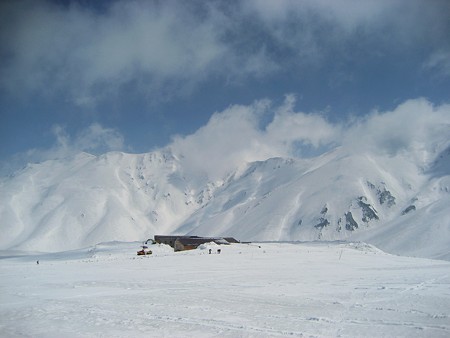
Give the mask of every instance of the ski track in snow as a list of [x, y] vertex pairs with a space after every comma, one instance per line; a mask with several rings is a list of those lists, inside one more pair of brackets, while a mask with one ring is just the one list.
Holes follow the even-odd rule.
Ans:
[[[450, 337], [450, 262], [389, 255], [363, 243], [332, 242], [328, 243], [257, 243], [222, 246], [222, 254], [215, 253], [217, 245], [186, 252], [173, 253], [166, 245], [152, 245], [153, 256], [135, 256], [139, 243], [112, 242], [98, 245], [93, 248], [62, 253], [14, 256], [15, 252], [2, 252], [0, 263], [0, 336], [9, 337], [250, 337], [382, 337]], [[211, 247], [214, 254], [206, 254]]]

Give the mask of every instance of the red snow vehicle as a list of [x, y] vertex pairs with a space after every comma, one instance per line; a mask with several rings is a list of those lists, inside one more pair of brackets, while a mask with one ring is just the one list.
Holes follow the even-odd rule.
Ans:
[[137, 250], [137, 255], [151, 255], [152, 253], [152, 251], [147, 248], [149, 247], [145, 246], [142, 246], [142, 250], [138, 251]]

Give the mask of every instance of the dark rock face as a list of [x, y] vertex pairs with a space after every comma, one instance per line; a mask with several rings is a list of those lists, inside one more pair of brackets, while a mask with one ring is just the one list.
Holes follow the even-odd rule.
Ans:
[[326, 204], [325, 204], [320, 213], [323, 216], [318, 219], [318, 221], [319, 223], [313, 226], [318, 229], [322, 229], [327, 226], [330, 225], [330, 222], [324, 217], [327, 213], [328, 212], [328, 208]]
[[346, 222], [345, 228], [350, 231], [353, 231], [358, 228], [358, 225], [356, 221], [355, 221], [351, 212], [348, 212], [345, 214]]
[[395, 205], [395, 197], [387, 190], [383, 190], [385, 191], [379, 191], [378, 195], [380, 203], [381, 205], [385, 204], [389, 207], [391, 207]]
[[367, 182], [368, 187], [372, 189], [372, 190], [376, 190], [376, 189], [375, 185], [368, 181]]
[[413, 211], [417, 210], [416, 209], [415, 205], [411, 205], [409, 206], [404, 210], [403, 210], [401, 214], [404, 215], [405, 215], [410, 212]]
[[386, 204], [389, 208], [395, 205], [395, 198], [391, 193], [389, 190], [387, 190], [383, 185], [382, 188], [378, 187], [378, 188], [373, 184], [371, 182], [367, 181], [367, 183], [368, 187], [375, 191], [378, 198], [379, 203], [382, 205]]
[[369, 204], [364, 202], [365, 198], [363, 197], [359, 197], [358, 201], [358, 205], [361, 207], [363, 214], [363, 216], [362, 221], [366, 222], [366, 223], [374, 219], [379, 221], [379, 217], [377, 215], [377, 211]]
[[313, 226], [318, 229], [322, 229], [327, 226], [331, 224], [330, 223], [327, 219], [322, 217], [322, 218], [319, 219], [319, 223], [315, 225]]

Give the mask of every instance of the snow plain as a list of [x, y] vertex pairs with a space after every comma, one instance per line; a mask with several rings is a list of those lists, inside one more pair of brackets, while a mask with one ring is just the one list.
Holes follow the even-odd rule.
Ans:
[[[216, 244], [205, 245], [196, 250], [174, 253], [170, 247], [163, 245], [152, 245], [152, 256], [136, 256], [140, 242], [110, 242], [75, 251], [46, 254], [0, 251], [0, 336], [11, 337], [271, 337], [284, 336], [307, 337], [450, 337], [450, 262], [390, 255], [364, 243], [327, 242], [265, 243], [235, 244], [221, 247], [222, 253], [217, 255]], [[207, 254], [210, 247], [214, 254]]]

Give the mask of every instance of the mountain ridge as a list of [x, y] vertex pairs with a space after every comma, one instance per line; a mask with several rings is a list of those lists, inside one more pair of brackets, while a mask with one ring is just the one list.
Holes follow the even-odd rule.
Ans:
[[[445, 203], [450, 200], [449, 147], [432, 157], [426, 170], [408, 154], [391, 155], [347, 152], [342, 146], [318, 157], [309, 159], [275, 158], [248, 163], [243, 170], [234, 170], [218, 181], [191, 179], [184, 172], [182, 158], [174, 156], [168, 148], [144, 154], [132, 154], [113, 152], [98, 156], [82, 153], [69, 158], [29, 165], [11, 176], [1, 178], [0, 209], [2, 238], [0, 242], [0, 249], [55, 251], [80, 248], [111, 240], [133, 241], [146, 239], [157, 233], [191, 234], [216, 236], [225, 235], [252, 241], [321, 240], [363, 240], [394, 253], [450, 259], [445, 247], [450, 241], [449, 211]], [[406, 238], [419, 246], [407, 244]]]

